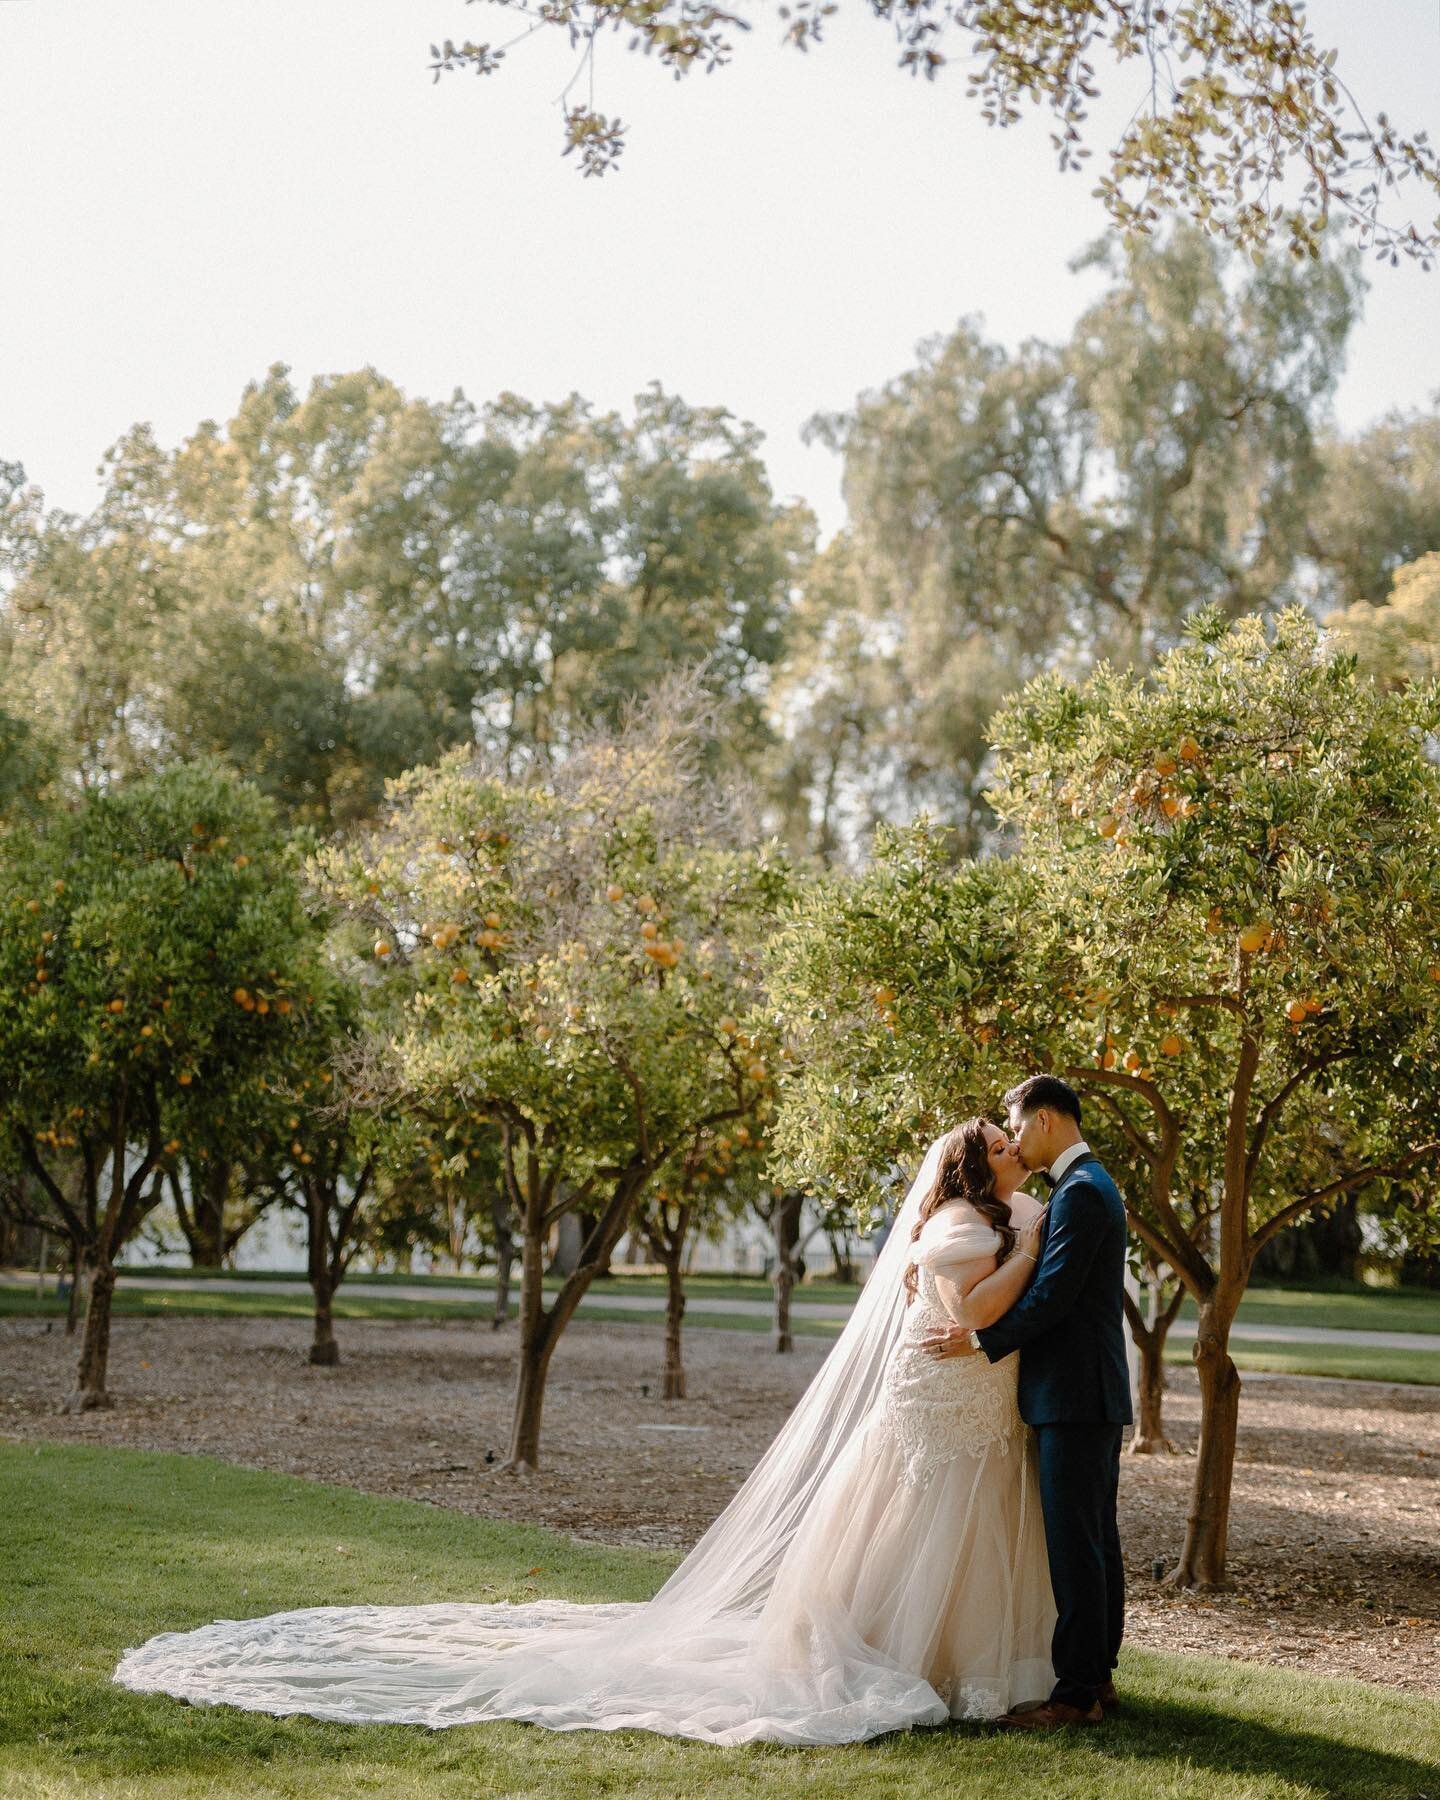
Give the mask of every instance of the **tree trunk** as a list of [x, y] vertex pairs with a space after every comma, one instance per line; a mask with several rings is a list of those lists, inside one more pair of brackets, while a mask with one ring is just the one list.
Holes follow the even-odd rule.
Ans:
[[798, 1192], [785, 1192], [776, 1196], [772, 1223], [776, 1260], [773, 1282], [775, 1306], [775, 1349], [777, 1353], [791, 1353], [794, 1348], [790, 1311], [791, 1298], [796, 1279], [796, 1261], [804, 1196]]
[[509, 1298], [514, 1259], [513, 1242], [508, 1239], [497, 1249], [496, 1276], [492, 1330], [499, 1330], [509, 1319]]
[[75, 1388], [63, 1403], [62, 1410], [67, 1413], [108, 1408], [114, 1403], [106, 1390], [112, 1304], [116, 1278], [113, 1266], [104, 1262], [95, 1268], [89, 1284], [89, 1294]]
[[505, 1469], [530, 1473], [538, 1469], [538, 1446], [546, 1376], [552, 1342], [543, 1305], [544, 1242], [536, 1203], [527, 1206], [523, 1247], [520, 1289], [520, 1350], [510, 1446]]
[[1176, 1586], [1207, 1588], [1225, 1586], [1228, 1525], [1241, 1381], [1227, 1349], [1234, 1304], [1222, 1310], [1212, 1298], [1201, 1307], [1194, 1357], [1201, 1393], [1201, 1422], [1187, 1533], [1178, 1566], [1168, 1579]]
[[226, 1159], [217, 1157], [204, 1166], [198, 1189], [192, 1189], [190, 1218], [187, 1226], [184, 1214], [177, 1210], [187, 1241], [193, 1267], [221, 1268], [229, 1246], [226, 1239], [225, 1210], [231, 1186], [232, 1166]]
[[81, 1245], [72, 1242], [71, 1249], [71, 1278], [67, 1309], [66, 1336], [75, 1336], [80, 1320], [87, 1315], [91, 1283], [92, 1267], [89, 1255]]
[[520, 1358], [509, 1456], [496, 1472], [533, 1472], [538, 1469], [538, 1445], [545, 1379], [555, 1344], [593, 1280], [608, 1270], [610, 1258], [633, 1213], [635, 1199], [650, 1171], [645, 1167], [618, 1176], [610, 1200], [601, 1213], [581, 1215], [589, 1224], [577, 1266], [557, 1293], [547, 1313], [543, 1304], [544, 1215], [553, 1187], [543, 1183], [533, 1152], [523, 1185], [517, 1182], [523, 1201], [524, 1232], [520, 1308]]
[[498, 1330], [509, 1319], [509, 1290], [515, 1258], [515, 1241], [511, 1223], [512, 1218], [510, 1197], [502, 1181], [493, 1193], [491, 1201], [491, 1219], [496, 1241], [496, 1285], [492, 1329]]
[[667, 1297], [665, 1348], [662, 1394], [664, 1399], [681, 1399], [686, 1397], [686, 1386], [682, 1355], [682, 1323], [686, 1305], [682, 1269], [683, 1237], [666, 1259]]
[[1130, 1454], [1175, 1454], [1175, 1447], [1165, 1434], [1163, 1418], [1163, 1396], [1165, 1389], [1163, 1354], [1166, 1331], [1162, 1328], [1134, 1335], [1139, 1352], [1138, 1419], [1129, 1447]]
[[554, 1252], [545, 1271], [549, 1276], [567, 1279], [578, 1266], [588, 1223], [576, 1212], [567, 1212], [561, 1216], [555, 1226], [556, 1240]]
[[332, 1267], [329, 1197], [317, 1181], [306, 1189], [308, 1240], [308, 1276], [314, 1298], [314, 1329], [308, 1360], [312, 1366], [334, 1366], [341, 1360], [333, 1328], [333, 1298], [336, 1284]]
[[1177, 1283], [1169, 1301], [1163, 1308], [1159, 1304], [1161, 1283], [1153, 1275], [1147, 1283], [1150, 1297], [1146, 1316], [1141, 1314], [1127, 1292], [1125, 1308], [1132, 1338], [1137, 1348], [1139, 1363], [1137, 1385], [1138, 1417], [1129, 1446], [1130, 1454], [1175, 1454], [1175, 1447], [1165, 1434], [1163, 1420], [1163, 1397], [1166, 1386], [1163, 1357], [1169, 1330], [1178, 1314], [1185, 1290]]
[[538, 1468], [538, 1454], [546, 1377], [556, 1335], [543, 1326], [522, 1348], [515, 1400], [508, 1465], [514, 1472], [535, 1472]]
[[308, 1360], [311, 1365], [336, 1366], [341, 1359], [333, 1327], [333, 1287], [327, 1278], [317, 1282], [312, 1281], [314, 1296], [314, 1329]]

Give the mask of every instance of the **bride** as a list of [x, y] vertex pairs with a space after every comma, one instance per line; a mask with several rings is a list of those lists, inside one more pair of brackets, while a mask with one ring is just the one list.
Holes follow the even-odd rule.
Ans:
[[122, 1657], [114, 1678], [124, 1687], [198, 1702], [351, 1722], [411, 1722], [436, 1728], [506, 1718], [558, 1729], [643, 1729], [717, 1743], [835, 1744], [955, 1718], [988, 1719], [1051, 1691], [1050, 1641], [1054, 1618], [1030, 1435], [1016, 1411], [1017, 1357], [933, 1359], [921, 1341], [965, 1306], [966, 1324], [991, 1323], [1017, 1301], [1034, 1272], [1042, 1207], [1020, 1190], [1026, 1171], [1000, 1128], [976, 1118], [931, 1145], [846, 1327], [791, 1416], [734, 1499], [651, 1601], [640, 1604], [417, 1605], [314, 1608], [158, 1636]]

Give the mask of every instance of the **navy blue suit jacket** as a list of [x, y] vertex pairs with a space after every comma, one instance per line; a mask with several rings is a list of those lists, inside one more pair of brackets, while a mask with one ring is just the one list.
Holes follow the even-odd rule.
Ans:
[[1018, 1379], [1019, 1410], [1027, 1424], [1091, 1423], [1128, 1424], [1132, 1419], [1129, 1373], [1124, 1334], [1123, 1293], [1126, 1256], [1125, 1208], [1117, 1187], [1098, 1159], [1090, 1154], [1080, 1157], [1057, 1184], [1049, 1202], [1036, 1274], [1026, 1292], [1005, 1316], [976, 1334], [990, 1362], [1023, 1348]]

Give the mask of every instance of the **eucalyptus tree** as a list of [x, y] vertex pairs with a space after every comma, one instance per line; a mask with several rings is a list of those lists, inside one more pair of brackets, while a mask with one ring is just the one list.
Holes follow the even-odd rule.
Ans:
[[1330, 247], [1313, 263], [1270, 256], [1239, 271], [1199, 232], [1183, 231], [1129, 249], [1098, 245], [1080, 260], [1111, 278], [1063, 343], [1027, 342], [1012, 352], [987, 338], [975, 319], [923, 345], [916, 366], [811, 429], [844, 457], [847, 538], [816, 564], [794, 641], [806, 665], [787, 671], [781, 687], [797, 748], [788, 774], [807, 810], [831, 836], [836, 816], [900, 822], [922, 809], [956, 828], [958, 849], [973, 852], [992, 840], [996, 824], [986, 798], [989, 718], [1008, 695], [1046, 667], [1078, 675], [1103, 658], [1147, 668], [1204, 605], [1233, 618], [1311, 597], [1313, 535], [1324, 473], [1319, 440], [1362, 294], [1355, 255]]

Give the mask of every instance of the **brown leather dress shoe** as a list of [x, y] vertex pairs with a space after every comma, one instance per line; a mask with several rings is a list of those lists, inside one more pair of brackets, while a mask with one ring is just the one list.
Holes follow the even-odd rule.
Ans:
[[1121, 1701], [1113, 1681], [1107, 1681], [1098, 1692], [1097, 1699], [1104, 1712], [1108, 1715], [1120, 1709]]
[[1105, 1715], [1098, 1699], [1088, 1710], [1060, 1701], [1050, 1701], [1040, 1706], [1024, 1711], [1011, 1712], [1002, 1716], [998, 1722], [1001, 1727], [1028, 1730], [1050, 1730], [1089, 1726], [1102, 1723]]

